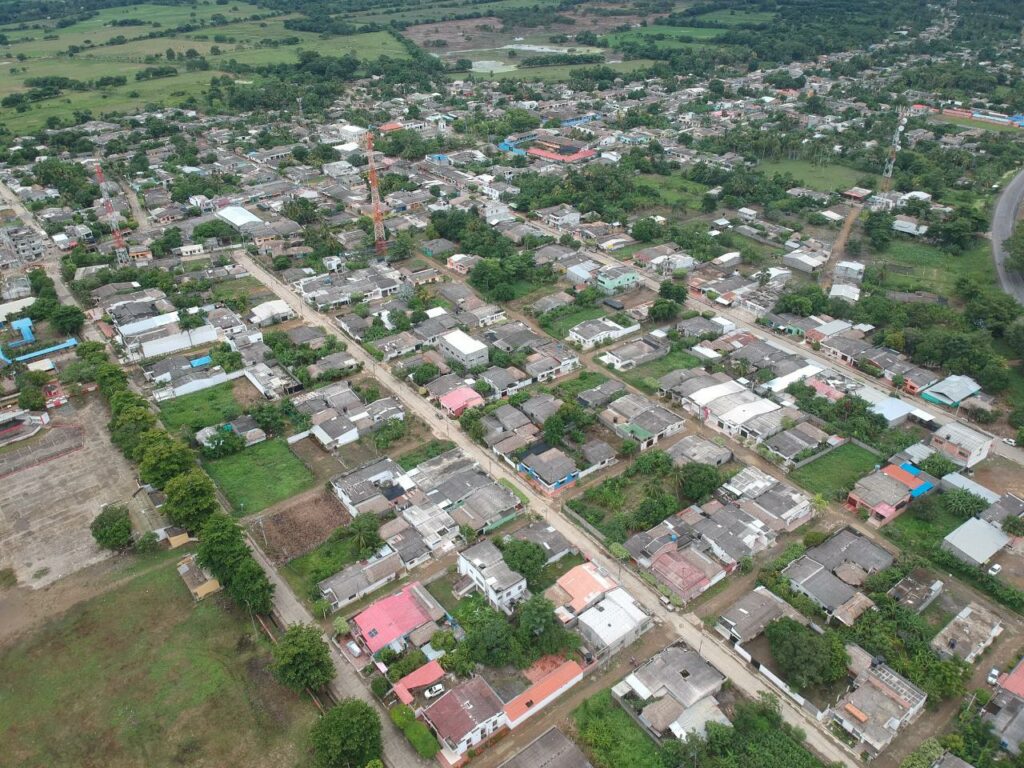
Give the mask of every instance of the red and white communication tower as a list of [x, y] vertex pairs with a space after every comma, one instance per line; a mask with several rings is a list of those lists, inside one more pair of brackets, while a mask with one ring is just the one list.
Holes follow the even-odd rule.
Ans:
[[374, 154], [373, 135], [372, 131], [367, 131], [365, 137], [368, 165], [368, 178], [370, 189], [374, 230], [375, 248], [378, 255], [382, 257], [386, 255], [387, 248], [386, 237], [379, 191], [379, 183]]
[[95, 168], [96, 177], [101, 190], [106, 215], [112, 231], [112, 235], [115, 245], [115, 252], [119, 264], [128, 264], [128, 250], [119, 226], [120, 215], [115, 212], [105, 185], [105, 179], [101, 165], [97, 161]]

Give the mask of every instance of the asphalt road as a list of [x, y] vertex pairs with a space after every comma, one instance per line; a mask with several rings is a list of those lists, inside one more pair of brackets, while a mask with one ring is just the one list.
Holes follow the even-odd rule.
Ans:
[[1019, 303], [1024, 304], [1024, 272], [1008, 270], [1005, 263], [1008, 255], [1002, 243], [1012, 235], [1017, 216], [1024, 201], [1024, 169], [1007, 184], [998, 198], [993, 217], [991, 231], [992, 249], [998, 276], [1002, 289], [1008, 294], [1014, 297]]

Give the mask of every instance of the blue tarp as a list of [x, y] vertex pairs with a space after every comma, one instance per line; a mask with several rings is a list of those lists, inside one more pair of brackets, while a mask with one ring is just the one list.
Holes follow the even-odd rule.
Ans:
[[201, 357], [197, 358], [190, 361], [190, 368], [198, 368], [212, 363], [212, 358], [208, 355]]

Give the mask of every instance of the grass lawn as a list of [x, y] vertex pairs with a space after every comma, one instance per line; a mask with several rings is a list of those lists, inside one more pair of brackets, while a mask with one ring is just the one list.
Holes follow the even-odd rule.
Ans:
[[631, 370], [619, 373], [620, 377], [637, 388], [648, 394], [656, 393], [659, 388], [659, 379], [672, 371], [692, 368], [700, 364], [700, 360], [689, 352], [679, 349], [671, 352], [665, 357], [639, 366]]
[[851, 488], [857, 480], [870, 473], [880, 461], [880, 457], [852, 443], [847, 443], [826, 455], [790, 473], [791, 479], [813, 494], [821, 494], [830, 498], [837, 489]]
[[723, 9], [702, 14], [696, 17], [705, 22], [715, 22], [731, 26], [739, 26], [749, 24], [758, 24], [770, 22], [776, 14], [769, 12], [734, 10]]
[[989, 241], [981, 240], [971, 249], [959, 255], [951, 255], [929, 244], [897, 236], [885, 251], [872, 256], [872, 260], [877, 266], [894, 267], [884, 270], [882, 283], [885, 288], [908, 291], [921, 290], [933, 292], [947, 297], [953, 294], [957, 279], [962, 276], [972, 277], [981, 285], [994, 286], [996, 281], [995, 270]]
[[233, 395], [233, 382], [227, 382], [213, 387], [160, 403], [162, 421], [170, 431], [175, 431], [184, 426], [194, 431], [237, 418], [243, 411]]
[[12, 768], [102, 766], [246, 765], [258, 768], [300, 763], [306, 733], [316, 718], [312, 704], [277, 684], [268, 669], [269, 653], [263, 641], [255, 641], [251, 622], [222, 597], [214, 597], [195, 605], [172, 563], [146, 559], [147, 566], [113, 591], [82, 603], [38, 632], [20, 640], [0, 653], [0, 678], [4, 681], [0, 704], [0, 738], [4, 745], [4, 765]]
[[443, 576], [425, 585], [427, 590], [449, 614], [453, 615], [459, 602], [453, 593], [453, 584], [451, 580], [448, 576]]
[[297, 594], [303, 597], [310, 596], [318, 581], [328, 577], [359, 560], [359, 554], [354, 537], [339, 538], [335, 541], [332, 537], [314, 550], [288, 562], [281, 572]]
[[700, 41], [712, 41], [726, 32], [720, 28], [689, 27], [674, 27], [659, 25], [651, 25], [640, 29], [634, 29], [624, 32], [617, 32], [606, 35], [604, 39], [614, 48], [619, 48], [624, 44], [653, 42], [657, 47], [665, 49], [677, 49], [697, 47], [701, 47]]
[[542, 315], [540, 323], [545, 330], [559, 340], [564, 340], [572, 328], [585, 321], [603, 317], [606, 313], [600, 307], [578, 307], [547, 321]]
[[308, 489], [315, 483], [315, 476], [288, 447], [283, 439], [273, 439], [256, 445], [230, 456], [206, 462], [207, 471], [231, 503], [235, 513], [240, 515], [255, 513]]
[[934, 496], [915, 501], [898, 517], [882, 529], [885, 535], [903, 549], [927, 556], [932, 550], [936, 550], [940, 547], [945, 536], [962, 524], [965, 520], [947, 512], [942, 504]]
[[586, 558], [582, 555], [569, 553], [557, 561], [548, 565], [543, 569], [541, 580], [542, 588], [545, 589], [554, 584], [560, 578], [573, 568], [586, 562]]
[[574, 400], [580, 392], [599, 386], [610, 378], [594, 371], [584, 370], [577, 375], [562, 379], [553, 387], [553, 392], [564, 400]]
[[455, 444], [449, 440], [430, 440], [429, 442], [411, 450], [397, 458], [396, 461], [402, 469], [407, 471], [414, 468], [420, 464], [442, 454], [455, 447]]
[[577, 727], [578, 738], [598, 768], [632, 768], [663, 765], [661, 750], [631, 717], [612, 699], [610, 691], [605, 690], [584, 701], [572, 714]]
[[679, 174], [673, 174], [666, 176], [650, 174], [641, 176], [637, 179], [641, 185], [652, 189], [659, 194], [663, 204], [670, 207], [679, 205], [688, 210], [699, 210], [708, 187], [702, 184], [690, 180]]
[[995, 123], [979, 120], [954, 116], [940, 115], [932, 115], [929, 120], [948, 123], [969, 128], [980, 128], [996, 132], [1020, 133], [1022, 129], [1015, 125]]
[[765, 161], [758, 164], [757, 168], [767, 174], [778, 173], [788, 173], [795, 177], [803, 185], [812, 189], [828, 192], [845, 190], [855, 185], [857, 181], [871, 175], [848, 167], [836, 164], [818, 165], [806, 160], [779, 160], [777, 161]]

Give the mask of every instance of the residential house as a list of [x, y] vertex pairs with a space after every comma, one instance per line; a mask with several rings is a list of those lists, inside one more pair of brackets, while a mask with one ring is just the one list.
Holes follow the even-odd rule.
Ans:
[[958, 422], [951, 421], [941, 427], [933, 433], [929, 445], [939, 451], [958, 465], [970, 468], [986, 458], [994, 441], [993, 437], [982, 434]]
[[802, 623], [806, 621], [800, 614], [787, 603], [763, 586], [757, 586], [751, 591], [742, 596], [720, 615], [715, 626], [716, 631], [727, 639], [736, 643], [744, 643], [752, 641], [762, 634], [767, 627], [776, 620], [786, 617], [792, 618]]
[[652, 618], [628, 592], [620, 586], [606, 593], [601, 601], [579, 615], [577, 626], [586, 646], [596, 658], [603, 659], [615, 654], [619, 650], [635, 641], [652, 626]]
[[703, 738], [708, 721], [729, 726], [729, 721], [719, 707], [714, 697], [722, 688], [727, 678], [712, 666], [696, 651], [680, 643], [666, 648], [627, 676], [612, 689], [613, 696], [620, 700], [625, 697], [635, 698], [644, 704], [637, 715], [639, 721], [655, 739], [672, 738], [683, 740], [694, 734]]
[[491, 541], [486, 539], [460, 553], [458, 560], [458, 571], [461, 576], [468, 577], [469, 582], [479, 590], [493, 607], [511, 616], [516, 604], [528, 597], [525, 578], [520, 574], [512, 570], [504, 561], [501, 553]]
[[908, 462], [900, 466], [890, 464], [857, 481], [847, 498], [846, 507], [852, 511], [868, 511], [868, 522], [877, 527], [884, 526], [900, 515], [911, 501], [922, 496], [935, 489], [938, 484], [935, 479], [924, 473]]
[[441, 745], [441, 750], [438, 754], [439, 761], [450, 768], [460, 765], [466, 761], [466, 755], [471, 748], [485, 741], [508, 726], [508, 722], [503, 703], [483, 677], [475, 676], [469, 680], [448, 691], [423, 711], [422, 717], [436, 735]]
[[1002, 621], [996, 614], [976, 602], [972, 601], [959, 612], [932, 640], [930, 644], [933, 650], [942, 658], [958, 658], [970, 664], [974, 663], [1004, 630]]
[[486, 365], [488, 361], [488, 348], [485, 344], [458, 329], [455, 329], [440, 337], [439, 348], [446, 358], [454, 360], [466, 368], [470, 369]]
[[927, 697], [925, 693], [886, 664], [872, 657], [858, 646], [846, 646], [851, 659], [850, 668], [855, 675], [854, 688], [840, 698], [831, 711], [834, 722], [859, 741], [862, 748], [870, 754], [877, 755], [887, 748], [898, 734], [917, 718], [923, 710]]
[[639, 394], [630, 393], [611, 402], [600, 415], [600, 419], [615, 432], [625, 439], [636, 440], [642, 451], [653, 446], [663, 439], [679, 432], [685, 424], [683, 418]]
[[1000, 527], [980, 518], [970, 518], [947, 535], [941, 545], [941, 549], [951, 554], [958, 559], [972, 566], [979, 567], [986, 565], [995, 555], [1007, 546], [1011, 539]]
[[177, 563], [177, 570], [192, 595], [194, 600], [198, 601], [221, 590], [221, 586], [218, 580], [206, 569], [200, 567], [194, 554], [189, 554]]
[[440, 628], [438, 623], [446, 616], [445, 611], [419, 582], [412, 582], [393, 594], [376, 601], [352, 619], [351, 624], [353, 638], [367, 649], [372, 656], [389, 647], [398, 654], [411, 644], [418, 647], [428, 643], [434, 631]]
[[640, 330], [639, 324], [634, 324], [630, 326], [623, 326], [608, 318], [600, 318], [581, 322], [568, 331], [567, 340], [579, 345], [582, 350], [589, 350], [600, 344], [617, 339]]
[[330, 603], [332, 611], [336, 611], [374, 591], [397, 578], [405, 570], [403, 562], [398, 552], [386, 544], [369, 559], [348, 566], [338, 573], [317, 583], [317, 587], [323, 599]]
[[551, 447], [539, 453], [530, 452], [520, 460], [517, 466], [517, 470], [525, 475], [535, 485], [547, 495], [554, 495], [575, 483], [579, 476], [579, 470], [573, 460], [557, 447]]

